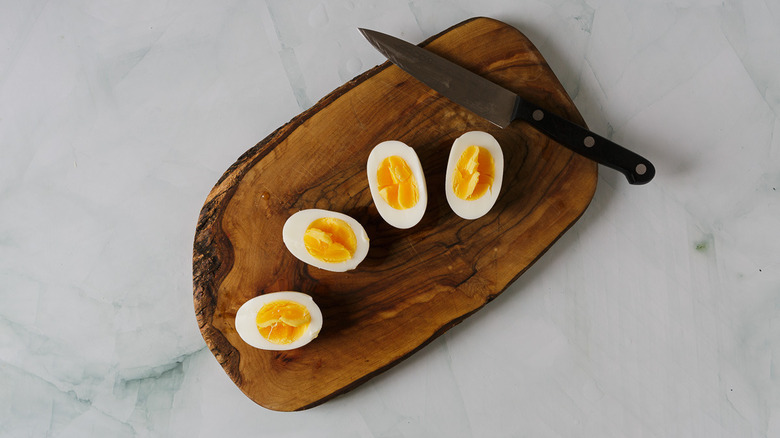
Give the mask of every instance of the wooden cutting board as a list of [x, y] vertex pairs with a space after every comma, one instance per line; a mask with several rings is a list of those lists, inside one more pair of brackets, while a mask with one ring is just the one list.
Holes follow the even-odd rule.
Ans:
[[[223, 175], [208, 196], [198, 219], [194, 245], [194, 302], [198, 325], [209, 348], [232, 380], [253, 401], [271, 410], [290, 411], [310, 408], [354, 388], [403, 360], [499, 295], [533, 263], [582, 215], [596, 191], [597, 165], [573, 153], [519, 121], [502, 130], [447, 100], [387, 62], [349, 81], [247, 151]], [[425, 41], [421, 46], [455, 62], [564, 117], [584, 125], [581, 116], [540, 53], [521, 32], [499, 21], [479, 17], [459, 24]], [[296, 211], [317, 207], [346, 213], [363, 224], [372, 242], [368, 256], [356, 270], [343, 273], [326, 272], [298, 261], [286, 249], [281, 239], [283, 223]], [[491, 212], [478, 220], [466, 221], [452, 213], [445, 199], [444, 176], [449, 149], [455, 138], [470, 130], [484, 130], [497, 138], [505, 154], [505, 171], [500, 197]], [[399, 140], [417, 149], [428, 184], [429, 202], [423, 221], [409, 230], [393, 229], [382, 220], [372, 202], [364, 166], [371, 149], [383, 140]], [[300, 291], [311, 295], [323, 311], [324, 323], [320, 336], [305, 347], [285, 352], [256, 350], [239, 339], [233, 322], [237, 310], [245, 301], [260, 294], [286, 290]]]

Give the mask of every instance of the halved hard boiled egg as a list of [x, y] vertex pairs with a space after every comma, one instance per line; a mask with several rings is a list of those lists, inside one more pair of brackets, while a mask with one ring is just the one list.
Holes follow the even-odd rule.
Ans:
[[369, 248], [369, 238], [362, 225], [350, 216], [341, 213], [320, 209], [309, 209], [299, 211], [288, 218], [283, 227], [282, 234], [284, 244], [295, 257], [308, 264], [324, 270], [336, 272], [342, 272], [355, 269], [366, 256]]
[[307, 344], [312, 340], [317, 337], [322, 327], [323, 319], [321, 311], [310, 296], [303, 293], [291, 291], [284, 291], [261, 295], [247, 301], [238, 309], [235, 319], [236, 330], [241, 338], [248, 344], [256, 348], [268, 350], [288, 350], [300, 347]]
[[423, 217], [427, 204], [427, 188], [421, 163], [414, 149], [399, 141], [390, 140], [382, 142], [373, 148], [367, 160], [367, 173], [370, 191], [374, 202], [380, 215], [389, 225], [401, 229], [407, 229], [417, 224]]
[[476, 131], [471, 131], [463, 134], [455, 140], [451, 149], [446, 172], [445, 189], [447, 201], [454, 212], [459, 216], [465, 219], [476, 219], [484, 215], [493, 207], [500, 192], [503, 176], [504, 161], [501, 147], [495, 138], [486, 132]]

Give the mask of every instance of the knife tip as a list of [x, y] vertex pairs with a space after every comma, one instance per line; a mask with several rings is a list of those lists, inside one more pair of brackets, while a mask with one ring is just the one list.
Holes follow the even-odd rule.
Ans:
[[376, 36], [378, 32], [368, 29], [362, 28], [358, 28], [358, 29], [366, 40], [373, 46], [378, 50], [382, 51], [381, 50], [379, 46], [377, 46], [376, 40]]

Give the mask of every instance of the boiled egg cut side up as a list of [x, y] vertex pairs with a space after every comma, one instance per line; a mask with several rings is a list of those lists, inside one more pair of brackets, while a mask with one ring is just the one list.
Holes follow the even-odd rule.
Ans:
[[312, 266], [322, 269], [335, 272], [343, 272], [354, 269], [360, 264], [367, 255], [369, 247], [369, 238], [362, 225], [350, 216], [341, 213], [320, 209], [309, 209], [299, 211], [288, 218], [283, 227], [282, 234], [283, 241], [288, 250], [298, 259]]
[[502, 149], [496, 139], [490, 134], [480, 131], [471, 131], [463, 134], [455, 140], [449, 154], [445, 180], [445, 186], [446, 198], [452, 210], [459, 216], [465, 219], [476, 219], [488, 213], [497, 200], [501, 187], [503, 176], [504, 162]]
[[428, 198], [426, 183], [421, 163], [414, 149], [399, 141], [392, 140], [382, 142], [373, 148], [367, 160], [367, 175], [371, 194], [375, 205], [381, 217], [391, 226], [401, 229], [408, 229], [420, 222], [426, 210]]
[[261, 295], [247, 301], [238, 309], [235, 319], [236, 330], [240, 337], [248, 344], [256, 348], [267, 350], [290, 350], [304, 346], [317, 337], [322, 327], [323, 319], [321, 311], [312, 298], [307, 294], [291, 291], [284, 291]]

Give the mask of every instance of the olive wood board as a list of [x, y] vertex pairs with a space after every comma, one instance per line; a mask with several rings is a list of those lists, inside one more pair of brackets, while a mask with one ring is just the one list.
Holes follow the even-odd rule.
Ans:
[[[354, 388], [406, 358], [494, 299], [535, 262], [585, 211], [596, 189], [597, 165], [559, 145], [519, 120], [502, 130], [436, 93], [387, 61], [348, 81], [243, 154], [221, 177], [208, 196], [198, 218], [193, 254], [194, 307], [199, 327], [207, 345], [233, 382], [253, 401], [270, 410], [290, 411], [308, 409]], [[585, 126], [579, 112], [540, 53], [520, 31], [497, 20], [480, 17], [461, 22], [419, 45], [467, 68], [572, 121]], [[282, 228], [289, 215], [311, 207], [347, 213], [364, 226], [372, 244], [366, 259], [354, 270], [338, 274], [312, 267], [293, 257], [282, 243]], [[451, 211], [445, 197], [444, 177], [449, 150], [455, 138], [472, 129], [491, 133], [502, 146], [505, 159], [504, 180], [496, 204], [488, 214], [476, 220], [463, 220]], [[247, 300], [261, 294], [289, 290], [310, 294], [321, 309], [325, 320], [320, 335], [305, 347], [279, 352], [255, 349], [241, 340], [233, 324], [237, 309]], [[429, 200], [422, 222], [407, 230], [394, 229], [381, 219], [371, 198], [365, 165], [372, 147], [385, 140], [399, 140], [416, 149], [426, 176]]]

